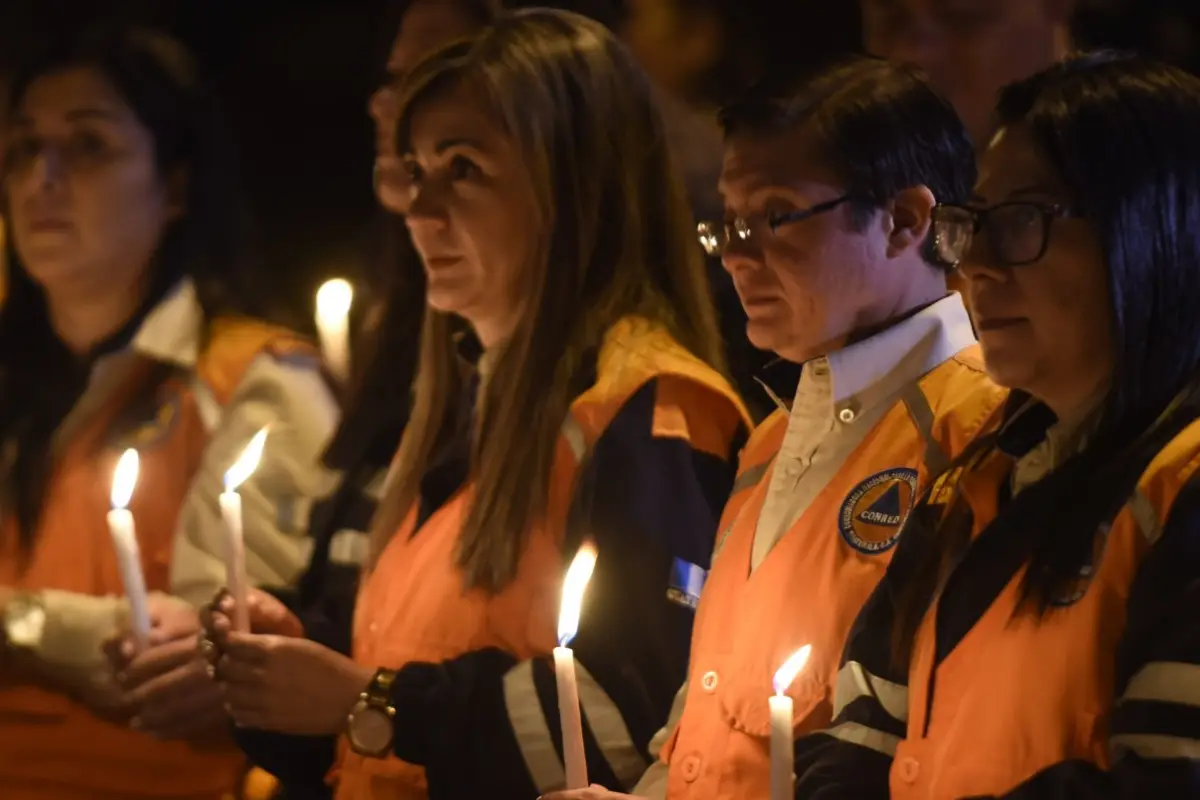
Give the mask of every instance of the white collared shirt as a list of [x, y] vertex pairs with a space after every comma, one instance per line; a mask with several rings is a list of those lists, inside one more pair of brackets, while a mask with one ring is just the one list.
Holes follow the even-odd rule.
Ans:
[[902, 390], [976, 341], [967, 311], [959, 294], [953, 293], [876, 335], [838, 351], [805, 363], [791, 410], [783, 443], [775, 460], [768, 491], [757, 522], [751, 565], [755, 569], [837, 473], [848, 457], [896, 401]]
[[[230, 401], [219, 407], [194, 375], [205, 333], [204, 319], [192, 283], [184, 281], [149, 313], [127, 347], [100, 357], [94, 364], [86, 389], [56, 432], [54, 447], [59, 448], [104, 404], [141, 355], [188, 372], [210, 436], [178, 517], [170, 578], [170, 593], [196, 606], [209, 600], [225, 582], [223, 521], [218, 505], [224, 474], [253, 435], [268, 424], [271, 430], [257, 470], [239, 489], [243, 502], [247, 576], [252, 585], [284, 586], [294, 584], [308, 564], [311, 548], [306, 522], [312, 501], [330, 492], [336, 484], [336, 475], [323, 467], [320, 457], [340, 417], [337, 402], [317, 369], [262, 354], [249, 365]], [[41, 593], [47, 609], [43, 646], [37, 655], [46, 665], [76, 673], [104, 676], [108, 668], [99, 646], [123, 624], [125, 599], [47, 590]]]

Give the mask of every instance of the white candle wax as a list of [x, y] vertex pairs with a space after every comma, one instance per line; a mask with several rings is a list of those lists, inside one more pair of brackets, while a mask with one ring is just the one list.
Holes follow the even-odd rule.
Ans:
[[240, 632], [250, 632], [247, 602], [247, 581], [246, 577], [241, 497], [236, 491], [225, 491], [219, 495], [219, 502], [225, 525], [226, 537], [226, 575], [227, 587], [235, 600], [234, 629]]
[[349, 373], [349, 312], [353, 299], [353, 289], [345, 279], [333, 279], [322, 285], [317, 295], [316, 323], [324, 357], [330, 372], [340, 381], [345, 381]]
[[138, 651], [146, 649], [149, 640], [150, 622], [147, 593], [140, 558], [140, 553], [132, 514], [127, 508], [114, 508], [107, 513], [107, 520], [123, 583], [130, 606], [131, 625]]
[[563, 751], [566, 779], [566, 789], [584, 789], [588, 787], [587, 770], [574, 657], [571, 648], [559, 646], [553, 651], [563, 745]]
[[793, 716], [793, 699], [786, 695], [774, 695], [769, 698], [771, 727], [770, 746], [770, 800], [791, 800], [793, 792], [793, 781], [794, 761], [792, 720]]

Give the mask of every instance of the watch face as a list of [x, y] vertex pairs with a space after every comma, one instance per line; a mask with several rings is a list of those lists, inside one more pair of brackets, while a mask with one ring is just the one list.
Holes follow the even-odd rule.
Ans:
[[347, 729], [348, 738], [355, 750], [363, 754], [381, 756], [390, 748], [394, 736], [393, 719], [384, 709], [364, 704], [352, 711]]

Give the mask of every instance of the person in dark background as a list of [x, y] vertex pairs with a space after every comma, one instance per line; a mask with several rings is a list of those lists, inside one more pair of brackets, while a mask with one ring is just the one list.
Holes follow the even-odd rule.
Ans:
[[[384, 78], [367, 106], [376, 127], [375, 191], [383, 212], [383, 252], [367, 284], [384, 298], [369, 303], [355, 355], [355, 368], [342, 423], [324, 455], [324, 463], [344, 476], [337, 490], [314, 506], [310, 519], [313, 559], [296, 592], [277, 589], [250, 592], [252, 631], [303, 636], [341, 653], [349, 654], [353, 616], [368, 529], [382, 491], [385, 474], [398, 446], [408, 415], [424, 308], [425, 278], [401, 216], [409, 195], [408, 180], [395, 155], [396, 85], [427, 53], [475, 31], [494, 16], [495, 4], [489, 0], [404, 0], [395, 4], [387, 18], [396, 34], [389, 47]], [[333, 738], [294, 736], [238, 727], [237, 741], [253, 762], [275, 777], [281, 800], [320, 800], [333, 796], [325, 778], [335, 758]]]
[[864, 46], [868, 52], [901, 63], [915, 63], [925, 71], [933, 85], [949, 99], [964, 122], [978, 151], [987, 148], [995, 123], [995, 105], [1000, 87], [1031, 75], [1064, 58], [1072, 46], [1070, 25], [1076, 2], [1071, 0], [967, 0], [951, 3], [940, 0], [861, 0]]
[[[248, 577], [278, 585], [294, 580], [308, 555], [304, 533], [286, 523], [291, 511], [325, 489], [326, 475], [314, 461], [336, 421], [337, 407], [318, 370], [314, 352], [291, 333], [265, 322], [270, 299], [251, 249], [228, 131], [189, 54], [174, 41], [150, 30], [118, 28], [53, 38], [31, 54], [15, 75], [5, 145], [3, 193], [12, 228], [9, 250], [12, 283], [0, 319], [0, 520], [0, 786], [5, 797], [142, 797], [217, 798], [234, 788], [244, 761], [225, 736], [226, 716], [197, 656], [195, 603], [224, 582], [223, 525], [215, 502], [225, 469], [263, 425], [274, 427], [255, 475], [244, 484]], [[147, 649], [119, 657], [118, 680], [100, 645], [128, 628], [128, 605], [105, 518], [117, 455], [127, 447], [139, 451], [141, 464], [132, 503], [152, 625]]]
[[[966, 0], [950, 3], [940, 0], [860, 0], [863, 20], [862, 37], [867, 52], [900, 63], [916, 63], [955, 107], [979, 153], [988, 146], [995, 123], [995, 105], [1000, 88], [1015, 80], [1024, 78], [1064, 58], [1072, 45], [1070, 24], [1076, 0]], [[965, 280], [956, 273], [950, 277], [950, 287], [962, 291]]]

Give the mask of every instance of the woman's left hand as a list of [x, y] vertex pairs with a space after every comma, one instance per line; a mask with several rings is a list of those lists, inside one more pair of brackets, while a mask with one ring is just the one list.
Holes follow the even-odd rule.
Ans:
[[222, 689], [227, 710], [239, 726], [300, 735], [333, 735], [343, 732], [349, 713], [374, 676], [375, 670], [357, 664], [350, 659], [311, 640], [274, 635], [260, 635], [231, 632], [227, 637], [216, 670], [216, 678]]
[[184, 602], [165, 595], [155, 594], [150, 596], [150, 610], [153, 623], [147, 649], [137, 653], [132, 637], [126, 635], [111, 643], [108, 654], [118, 674], [117, 681], [126, 692], [126, 698], [133, 710], [132, 726], [162, 739], [191, 738], [220, 730], [228, 724], [218, 693], [206, 673], [206, 664], [198, 650], [197, 635], [199, 624], [196, 612]]

